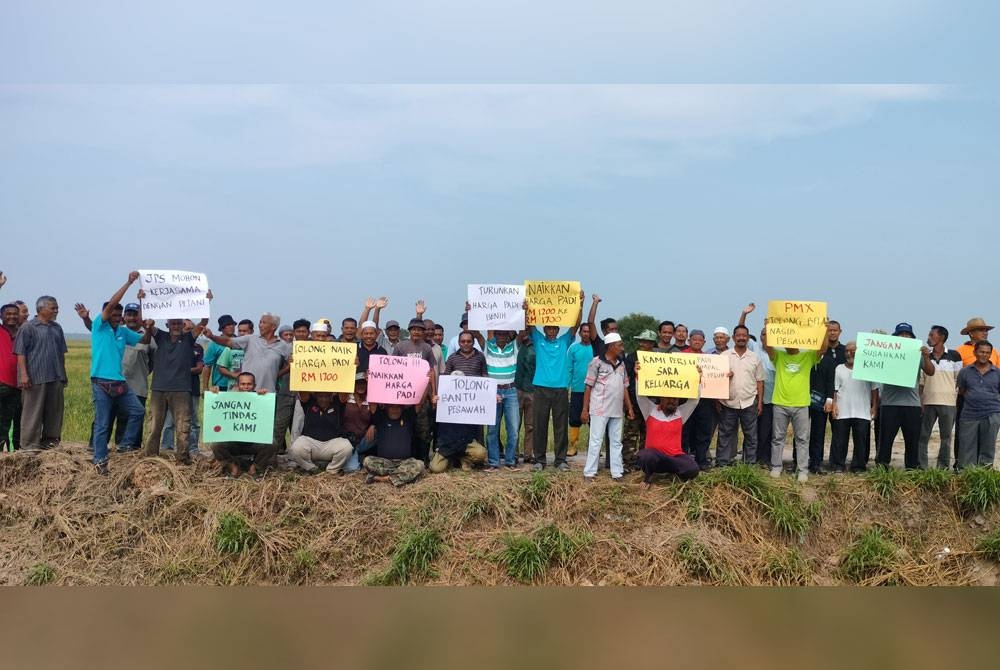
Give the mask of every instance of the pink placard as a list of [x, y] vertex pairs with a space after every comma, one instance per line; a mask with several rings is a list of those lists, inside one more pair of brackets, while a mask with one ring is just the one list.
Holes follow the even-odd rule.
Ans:
[[384, 404], [417, 405], [423, 397], [428, 383], [429, 366], [423, 358], [395, 356], [372, 355], [369, 360], [367, 398], [369, 402]]

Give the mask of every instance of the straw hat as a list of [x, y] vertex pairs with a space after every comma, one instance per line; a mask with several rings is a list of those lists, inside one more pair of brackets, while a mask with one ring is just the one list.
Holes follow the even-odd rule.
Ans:
[[987, 324], [985, 320], [979, 317], [968, 320], [966, 327], [961, 331], [961, 335], [968, 335], [971, 330], [981, 329], [992, 330], [994, 327]]

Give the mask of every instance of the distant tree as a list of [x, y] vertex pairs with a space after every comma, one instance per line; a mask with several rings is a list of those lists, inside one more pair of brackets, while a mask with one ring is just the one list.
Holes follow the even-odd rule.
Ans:
[[618, 320], [618, 331], [622, 338], [626, 352], [634, 352], [637, 348], [638, 344], [634, 337], [638, 335], [643, 331], [647, 329], [656, 332], [659, 321], [654, 317], [647, 314], [639, 313], [631, 313], [619, 319]]

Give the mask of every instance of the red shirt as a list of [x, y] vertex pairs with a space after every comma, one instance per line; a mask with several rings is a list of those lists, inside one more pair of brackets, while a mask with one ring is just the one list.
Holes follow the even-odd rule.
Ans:
[[646, 420], [646, 434], [645, 447], [659, 452], [667, 456], [679, 456], [683, 454], [682, 441], [682, 431], [684, 422], [682, 416], [676, 412], [665, 420], [659, 419], [655, 415], [664, 416], [659, 410], [654, 410]]
[[6, 328], [0, 326], [2, 333], [0, 336], [0, 383], [15, 388], [17, 387], [17, 380], [16, 376], [17, 366], [17, 360], [16, 356], [13, 352], [14, 339]]

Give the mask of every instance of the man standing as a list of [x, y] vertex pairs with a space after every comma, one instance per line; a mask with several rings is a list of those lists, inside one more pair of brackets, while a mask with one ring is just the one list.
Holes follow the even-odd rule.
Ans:
[[[539, 472], [545, 468], [548, 437], [548, 427], [551, 416], [554, 435], [555, 467], [562, 472], [570, 469], [566, 461], [568, 447], [567, 430], [568, 408], [567, 384], [569, 379], [567, 357], [568, 350], [575, 337], [582, 315], [582, 308], [577, 316], [576, 323], [560, 336], [558, 326], [544, 326], [542, 330], [533, 325], [529, 330], [536, 354], [536, 368], [533, 381], [534, 391], [534, 469]], [[528, 304], [526, 300], [524, 304], [526, 323], [528, 315]], [[586, 295], [581, 290], [580, 300], [581, 306]]]
[[122, 326], [122, 308], [120, 302], [127, 290], [139, 278], [139, 273], [134, 271], [129, 274], [128, 279], [104, 304], [101, 314], [91, 324], [91, 363], [90, 374], [95, 415], [92, 440], [93, 462], [99, 475], [108, 475], [108, 445], [112, 423], [115, 417], [124, 414], [126, 423], [123, 435], [118, 443], [120, 452], [138, 448], [144, 413], [144, 408], [123, 374], [123, 358], [127, 346], [136, 347], [142, 338], [139, 333]]
[[[976, 361], [974, 350], [976, 343], [987, 340], [988, 332], [994, 328], [981, 317], [975, 317], [968, 320], [966, 327], [962, 329], [961, 334], [969, 337], [969, 341], [959, 346], [957, 350], [962, 359], [963, 367], [971, 365]], [[960, 394], [957, 399], [956, 408], [956, 425], [960, 422], [964, 405], [964, 397]], [[961, 447], [961, 432], [957, 430], [954, 434], [954, 453], [956, 461]], [[989, 360], [994, 366], [1000, 366], [1000, 354], [994, 349]]]
[[813, 369], [810, 375], [810, 410], [809, 472], [813, 474], [822, 474], [825, 445], [826, 427], [828, 421], [834, 421], [831, 414], [833, 403], [835, 369], [846, 361], [844, 346], [838, 341], [842, 330], [838, 321], [829, 321], [827, 325], [827, 349], [819, 362]]
[[523, 423], [524, 432], [522, 446], [518, 456], [526, 463], [533, 463], [534, 417], [534, 409], [533, 404], [534, 390], [533, 381], [536, 368], [536, 356], [530, 333], [526, 330], [517, 335], [520, 342], [517, 358], [517, 365], [515, 374], [514, 385], [517, 390], [520, 417]]
[[[189, 431], [187, 436], [175, 435], [173, 414], [169, 408], [167, 409], [161, 441], [161, 450], [173, 450], [175, 446], [175, 439], [186, 439], [188, 443], [188, 451], [191, 456], [200, 456], [199, 444], [201, 431], [201, 427], [199, 423], [198, 409], [201, 404], [201, 377], [204, 370], [204, 348], [198, 343], [197, 338], [193, 346], [193, 358], [190, 371], [192, 376], [189, 421]], [[184, 319], [184, 332], [193, 332], [196, 326], [190, 319]]]
[[922, 420], [918, 451], [921, 468], [928, 468], [928, 448], [931, 432], [937, 422], [940, 438], [940, 445], [937, 457], [937, 468], [947, 470], [952, 462], [952, 433], [956, 422], [957, 388], [957, 377], [963, 367], [961, 355], [957, 351], [948, 349], [944, 346], [949, 334], [945, 326], [933, 325], [928, 335], [927, 343], [930, 348], [929, 360], [935, 369], [934, 375], [928, 376], [921, 373], [921, 386]]
[[593, 346], [590, 323], [582, 323], [579, 329], [580, 339], [570, 345], [568, 352], [570, 402], [569, 407], [569, 447], [566, 456], [571, 457], [577, 454], [580, 430], [583, 422], [582, 416], [586, 386], [585, 381], [589, 364], [597, 355]]
[[[245, 354], [244, 350], [225, 347], [217, 362], [217, 366], [219, 373], [228, 379], [228, 389], [234, 387], [238, 376], [242, 368], [242, 362]], [[247, 318], [239, 322], [236, 329], [237, 336], [246, 336], [254, 334], [254, 329], [253, 322]], [[224, 330], [222, 334], [230, 338], [232, 337], [231, 331], [228, 332]]]
[[744, 440], [743, 462], [751, 465], [757, 461], [757, 420], [763, 410], [764, 374], [763, 366], [756, 353], [748, 349], [749, 331], [746, 326], [736, 326], [733, 331], [734, 348], [723, 353], [729, 358], [730, 374], [730, 398], [721, 401], [720, 416], [716, 454], [716, 466], [730, 466], [736, 453], [737, 441], [737, 422], [742, 429]]
[[503, 451], [504, 465], [510, 469], [516, 469], [519, 421], [518, 392], [515, 386], [515, 379], [519, 349], [517, 345], [515, 331], [488, 331], [489, 338], [486, 343], [485, 352], [488, 376], [497, 381], [497, 391], [498, 399], [496, 419], [493, 425], [487, 429], [488, 468], [499, 467], [501, 454], [500, 429], [503, 421], [506, 425], [506, 438]]
[[[893, 443], [897, 433], [902, 430], [904, 441], [904, 465], [906, 469], [920, 469], [920, 461], [918, 455], [918, 445], [921, 428], [921, 402], [919, 392], [919, 374], [916, 379], [911, 387], [883, 384], [879, 385], [879, 424], [876, 463], [885, 467], [890, 467]], [[921, 349], [921, 360], [920, 367], [926, 376], [933, 376], [936, 371], [929, 358], [929, 349], [925, 345]], [[916, 339], [911, 325], [904, 322], [897, 325], [892, 336]]]
[[[763, 467], [769, 467], [770, 463], [773, 432], [773, 395], [775, 383], [775, 369], [772, 360], [766, 355], [761, 355], [764, 346], [752, 340], [747, 344], [748, 349], [757, 353], [764, 372], [763, 396], [761, 406], [761, 411], [757, 418], [757, 451], [756, 464]], [[745, 326], [748, 315], [755, 310], [755, 303], [751, 302], [743, 309], [739, 318], [738, 326]], [[764, 341], [766, 327], [760, 331], [760, 343]], [[747, 446], [746, 439], [744, 439], [744, 453]]]
[[53, 296], [41, 296], [36, 302], [36, 317], [21, 326], [15, 339], [14, 352], [17, 357], [18, 381], [22, 399], [21, 440], [23, 449], [30, 451], [38, 451], [56, 446], [60, 443], [64, 409], [64, 389], [68, 382], [65, 366], [65, 355], [68, 350], [62, 328], [56, 321], [58, 314], [58, 303]]
[[762, 336], [762, 342], [766, 353], [773, 363], [776, 371], [775, 386], [773, 397], [773, 439], [771, 449], [771, 476], [777, 478], [781, 476], [783, 451], [789, 423], [792, 427], [797, 470], [799, 483], [808, 481], [808, 446], [810, 391], [810, 372], [826, 352], [829, 340], [824, 337], [818, 351], [791, 348], [782, 350], [769, 346], [766, 337], [767, 319]]
[[150, 400], [151, 418], [150, 430], [145, 447], [145, 456], [150, 457], [158, 456], [167, 409], [171, 412], [177, 437], [175, 448], [175, 458], [178, 465], [190, 465], [189, 440], [192, 403], [191, 398], [195, 340], [207, 323], [207, 319], [203, 319], [193, 332], [185, 332], [183, 320], [174, 318], [166, 321], [167, 331], [156, 329], [155, 321], [147, 320], [145, 334], [142, 339], [143, 345], [154, 341], [152, 389]]
[[846, 362], [835, 369], [834, 402], [831, 414], [833, 419], [832, 438], [830, 453], [830, 467], [835, 472], [843, 472], [847, 467], [848, 438], [852, 436], [854, 449], [851, 465], [851, 472], [866, 472], [870, 453], [871, 418], [876, 415], [878, 396], [871, 382], [853, 378], [854, 359], [857, 347], [855, 342], [848, 342], [845, 348]]
[[458, 341], [459, 349], [451, 354], [445, 364], [444, 374], [453, 374], [456, 370], [466, 376], [487, 377], [487, 364], [485, 355], [474, 347], [475, 339], [470, 331], [466, 330], [460, 333]]
[[14, 344], [19, 326], [19, 310], [15, 304], [9, 303], [0, 308], [0, 321], [2, 325], [0, 336], [0, 453], [7, 450], [9, 445], [11, 452], [20, 448], [20, 430], [21, 396], [17, 380], [17, 358], [14, 352]]
[[672, 353], [677, 350], [673, 342], [675, 324], [671, 321], [665, 320], [660, 322], [658, 329], [658, 338], [655, 344], [653, 351], [664, 353]]
[[965, 400], [962, 417], [959, 425], [962, 436], [956, 469], [975, 465], [993, 467], [997, 436], [1000, 429], [1000, 369], [990, 361], [994, 351], [992, 344], [984, 339], [974, 344], [975, 363], [963, 369], [958, 376], [958, 388]]
[[[276, 393], [278, 386], [279, 372], [285, 367], [292, 351], [291, 345], [277, 337], [276, 332], [280, 324], [280, 316], [265, 312], [260, 318], [258, 323], [259, 335], [245, 335], [232, 338], [205, 332], [206, 336], [213, 341], [245, 354], [242, 363], [242, 370], [253, 374], [257, 391]], [[270, 462], [260, 462], [258, 470], [275, 466], [274, 460], [279, 449], [284, 443], [285, 433], [291, 423], [294, 401], [288, 404], [276, 402], [275, 409], [273, 450], [264, 453]]]
[[[223, 392], [228, 390], [230, 383], [230, 378], [224, 375], [219, 368], [218, 364], [221, 357], [227, 348], [210, 341], [204, 353], [204, 389], [214, 387]], [[227, 314], [218, 318], [218, 332], [227, 337], [231, 337], [235, 334], [236, 322], [231, 315]]]
[[435, 358], [431, 347], [424, 341], [425, 331], [424, 321], [419, 318], [413, 318], [408, 325], [409, 340], [400, 340], [395, 347], [394, 356], [421, 358], [427, 362], [429, 368], [428, 375], [429, 382], [425, 395], [413, 409], [416, 419], [414, 448], [416, 454], [426, 465], [429, 461], [432, 434], [431, 399], [437, 395], [437, 375]]
[[[692, 400], [688, 402], [695, 402], [697, 406], [683, 426], [683, 438], [688, 452], [693, 455], [700, 469], [704, 471], [710, 469], [709, 449], [718, 421], [717, 401], [709, 398], [700, 398], [696, 401]], [[684, 353], [702, 354], [705, 341], [705, 333], [699, 329], [691, 330], [689, 348]]]
[[613, 480], [619, 481], [624, 473], [622, 458], [622, 415], [627, 415], [629, 419], [634, 419], [634, 411], [627, 391], [628, 379], [624, 364], [620, 359], [623, 348], [620, 334], [610, 333], [605, 336], [605, 353], [590, 360], [586, 376], [586, 385], [581, 418], [591, 425], [584, 477], [591, 480], [596, 476], [604, 436], [607, 431], [610, 444], [611, 475]]

